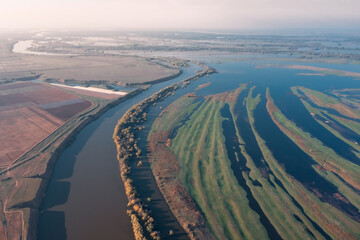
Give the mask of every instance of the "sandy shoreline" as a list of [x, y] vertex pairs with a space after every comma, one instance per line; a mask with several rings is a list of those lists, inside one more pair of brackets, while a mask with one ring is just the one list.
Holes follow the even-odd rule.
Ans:
[[51, 83], [49, 84], [51, 85], [63, 88], [67, 88], [83, 90], [88, 91], [101, 93], [114, 95], [118, 95], [123, 96], [127, 94], [127, 92], [118, 91], [103, 89], [98, 88], [94, 87], [90, 87], [74, 86], [65, 85], [61, 84]]

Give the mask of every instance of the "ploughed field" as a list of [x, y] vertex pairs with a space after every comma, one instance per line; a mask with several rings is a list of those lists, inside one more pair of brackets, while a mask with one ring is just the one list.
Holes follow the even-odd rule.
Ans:
[[[37, 208], [40, 204], [47, 168], [51, 159], [55, 156], [55, 150], [63, 140], [69, 127], [65, 125], [73, 116], [95, 105], [91, 102], [83, 98], [66, 92], [46, 84], [31, 82], [21, 82], [0, 85], [0, 147], [0, 196], [1, 200], [0, 225], [0, 239], [19, 239], [21, 235], [31, 237], [36, 230]], [[75, 125], [70, 124], [70, 128]]]
[[1, 137], [0, 142], [1, 147], [0, 154], [0, 165], [3, 167], [8, 165], [14, 161], [39, 142], [45, 138], [65, 122], [76, 114], [84, 110], [90, 106], [91, 102], [82, 98], [60, 90], [54, 87], [44, 84], [28, 82], [0, 86], [0, 133]]
[[[22, 237], [32, 239], [36, 237], [39, 209], [55, 160], [80, 129], [103, 111], [110, 104], [117, 100], [108, 100], [85, 95], [77, 95], [45, 83], [29, 82], [8, 83], [0, 86], [0, 174], [0, 239], [18, 239]], [[118, 95], [117, 99], [122, 96]]]
[[[282, 79], [277, 81], [261, 80], [248, 81], [247, 76], [240, 80], [227, 81], [225, 74], [221, 84], [221, 68], [217, 79], [211, 80], [178, 99], [161, 112], [153, 124], [148, 137], [149, 159], [158, 185], [175, 216], [182, 226], [187, 226], [196, 234], [206, 234], [207, 238], [228, 239], [360, 239], [360, 152], [359, 97], [358, 80], [346, 77], [341, 88], [340, 83], [334, 84], [335, 78], [329, 78], [329, 83], [325, 83], [328, 74], [340, 75], [335, 71], [326, 70], [322, 75], [314, 75], [310, 72], [300, 74], [293, 70], [287, 76], [296, 76], [296, 81]], [[304, 81], [312, 77], [314, 82]], [[343, 88], [348, 85], [354, 88]], [[251, 72], [262, 71], [252, 69]]]
[[175, 60], [165, 60], [158, 63], [156, 59], [132, 56], [98, 55], [65, 55], [61, 53], [38, 55], [30, 52], [14, 53], [16, 42], [6, 37], [0, 39], [1, 64], [0, 75], [0, 207], [0, 239], [36, 239], [40, 205], [44, 195], [56, 160], [81, 129], [113, 106], [128, 99], [146, 88], [125, 88], [119, 86], [134, 85], [149, 85], [153, 83], [168, 80], [178, 76], [182, 73], [179, 68], [183, 62]]

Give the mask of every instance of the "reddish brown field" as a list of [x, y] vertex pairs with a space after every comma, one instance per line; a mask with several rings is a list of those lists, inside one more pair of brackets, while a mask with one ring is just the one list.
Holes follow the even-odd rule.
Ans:
[[79, 112], [79, 109], [86, 109], [91, 106], [91, 102], [87, 101], [83, 101], [85, 102], [76, 103], [69, 105], [51, 108], [46, 111], [50, 113], [54, 116], [64, 121], [68, 120], [70, 118]]
[[[92, 104], [88, 101], [83, 100], [76, 96], [62, 91], [54, 87], [43, 84], [30, 82], [32, 83], [17, 83], [0, 86], [0, 154], [0, 166], [7, 166], [48, 136], [65, 122], [76, 114], [88, 108]], [[53, 104], [44, 108], [45, 104]]]
[[33, 102], [37, 104], [45, 104], [50, 103], [67, 100], [80, 98], [79, 97], [57, 89], [53, 87], [48, 86], [44, 87], [41, 88], [33, 91], [28, 91], [21, 94], [28, 98], [31, 102]]
[[22, 88], [27, 87], [34, 86], [34, 83], [32, 82], [26, 82], [28, 83], [16, 84], [8, 84], [0, 86], [0, 89], [3, 90], [13, 89], [18, 88]]

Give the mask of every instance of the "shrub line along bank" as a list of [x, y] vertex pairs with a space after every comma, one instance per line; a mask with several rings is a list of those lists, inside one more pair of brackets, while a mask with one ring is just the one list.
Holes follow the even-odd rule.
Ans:
[[[46, 138], [40, 142], [18, 159], [14, 165], [9, 168], [3, 169], [0, 171], [0, 175], [3, 175], [15, 170], [18, 167], [24, 164], [31, 162], [31, 164], [37, 164], [43, 169], [38, 173], [33, 173], [34, 175], [30, 177], [21, 177], [20, 180], [26, 179], [39, 180], [39, 186], [34, 189], [22, 189], [18, 191], [26, 191], [31, 195], [31, 199], [19, 204], [13, 205], [10, 207], [5, 206], [3, 210], [18, 211], [27, 212], [27, 214], [23, 214], [23, 218], [21, 226], [15, 225], [10, 227], [21, 229], [21, 234], [24, 239], [37, 239], [38, 231], [39, 211], [50, 181], [56, 162], [62, 153], [71, 143], [79, 132], [90, 123], [96, 120], [104, 113], [113, 107], [139, 94], [149, 86], [145, 86], [130, 92], [126, 95], [112, 101], [94, 106], [89, 108], [70, 119]], [[41, 75], [34, 75], [32, 77], [14, 80], [33, 80], [39, 78]], [[8, 231], [8, 227], [6, 227], [4, 231]], [[7, 82], [0, 82], [0, 85]], [[13, 225], [8, 223], [7, 222], [7, 226]], [[172, 79], [177, 76], [171, 76]]]
[[119, 162], [121, 175], [124, 184], [125, 190], [128, 200], [128, 206], [129, 210], [127, 212], [130, 217], [135, 237], [136, 240], [151, 239], [160, 239], [161, 237], [160, 232], [156, 231], [154, 226], [155, 222], [146, 206], [139, 197], [131, 178], [131, 162], [140, 160], [141, 152], [138, 146], [137, 133], [142, 130], [142, 125], [147, 119], [147, 112], [151, 106], [155, 103], [163, 100], [179, 88], [180, 88], [181, 83], [183, 87], [187, 86], [190, 82], [199, 78], [216, 72], [213, 68], [209, 67], [202, 63], [197, 61], [190, 61], [203, 67], [203, 71], [196, 74], [179, 82], [166, 87], [162, 89], [148, 98], [130, 108], [118, 122], [115, 128], [113, 138], [116, 145], [118, 154], [117, 157]]
[[[100, 117], [104, 113], [120, 103], [141, 93], [144, 89], [138, 89], [130, 93], [106, 104], [92, 109], [88, 113], [88, 108], [84, 114], [84, 112], [80, 113], [74, 118], [70, 119], [67, 123], [74, 121], [75, 126], [70, 130], [64, 129], [65, 124], [59, 128], [53, 133], [35, 146], [20, 158], [15, 165], [0, 172], [0, 175], [6, 174], [23, 164], [38, 158], [41, 152], [47, 151], [42, 160], [44, 163], [45, 171], [31, 178], [37, 178], [41, 180], [38, 188], [35, 191], [33, 199], [20, 204], [16, 209], [22, 211], [29, 209], [29, 215], [23, 219], [23, 229], [22, 236], [26, 239], [37, 239], [38, 232], [39, 210], [44, 197], [54, 169], [56, 162], [62, 153], [71, 143], [79, 132], [86, 126]], [[14, 207], [6, 208], [6, 210], [10, 210], [14, 208]]]

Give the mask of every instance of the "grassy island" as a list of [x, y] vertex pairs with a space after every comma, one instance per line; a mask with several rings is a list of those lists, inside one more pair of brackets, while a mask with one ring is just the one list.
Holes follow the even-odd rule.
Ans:
[[[153, 172], [160, 189], [175, 215], [181, 224], [193, 229], [194, 237], [238, 239], [357, 239], [359, 235], [356, 210], [360, 209], [358, 193], [353, 189], [358, 189], [359, 166], [339, 156], [333, 151], [298, 127], [284, 115], [274, 103], [268, 91], [254, 96], [255, 85], [251, 87], [244, 84], [239, 88], [232, 91], [200, 98], [194, 94], [187, 94], [174, 102], [160, 114], [152, 126], [148, 139], [151, 152], [150, 160]], [[310, 186], [295, 178], [273, 154], [269, 145], [263, 138], [256, 125], [257, 118], [255, 113], [260, 105], [268, 116], [268, 120], [310, 158], [315, 164], [310, 167], [313, 172], [335, 187], [331, 196], [324, 196], [314, 187]]]
[[121, 176], [124, 183], [126, 194], [128, 198], [128, 213], [130, 217], [136, 239], [160, 239], [161, 235], [158, 231], [155, 230], [155, 221], [150, 215], [150, 211], [147, 209], [146, 204], [141, 201], [135, 188], [130, 175], [131, 171], [130, 162], [136, 161], [140, 161], [141, 151], [138, 146], [137, 132], [142, 130], [142, 124], [147, 118], [147, 110], [155, 103], [161, 101], [170, 95], [182, 85], [191, 83], [191, 81], [208, 74], [215, 72], [214, 69], [205, 66], [203, 71], [178, 83], [169, 86], [152, 95], [152, 96], [135, 105], [125, 113], [116, 126], [113, 137], [118, 150], [118, 159], [120, 166]]

